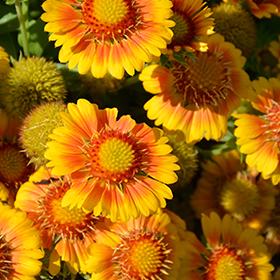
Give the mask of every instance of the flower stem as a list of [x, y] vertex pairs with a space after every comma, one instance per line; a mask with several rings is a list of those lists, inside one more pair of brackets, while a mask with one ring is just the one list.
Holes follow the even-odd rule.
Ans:
[[15, 6], [19, 22], [20, 29], [22, 36], [22, 41], [24, 54], [26, 57], [29, 56], [28, 41], [27, 37], [27, 33], [25, 25], [25, 20], [24, 16], [22, 12], [21, 4], [20, 4], [19, 0], [15, 0]]

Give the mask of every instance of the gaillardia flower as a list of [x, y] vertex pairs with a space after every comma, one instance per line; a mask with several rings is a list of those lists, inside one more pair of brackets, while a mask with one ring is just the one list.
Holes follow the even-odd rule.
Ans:
[[[119, 222], [115, 223], [110, 229], [117, 237], [114, 242], [103, 242], [93, 244], [88, 247], [88, 251], [91, 256], [87, 263], [87, 272], [93, 273], [90, 279], [119, 280], [117, 279], [126, 280], [155, 279], [159, 280], [172, 279], [178, 279], [178, 271], [180, 267], [180, 260], [185, 254], [180, 237], [179, 237], [177, 228], [167, 213], [161, 211], [149, 217], [145, 217], [142, 215], [137, 219], [131, 218], [127, 223]], [[104, 238], [104, 241], [108, 240]]]
[[161, 125], [168, 130], [173, 131], [180, 131], [184, 133], [187, 143], [194, 143], [199, 141], [204, 137], [208, 140], [212, 138], [218, 141], [227, 133], [227, 127], [228, 113], [231, 112], [241, 104], [241, 97], [247, 98], [250, 83], [249, 76], [242, 69], [247, 59], [241, 55], [241, 51], [235, 48], [233, 44], [224, 41], [224, 37], [218, 34], [214, 34], [207, 39], [208, 48], [207, 52], [195, 52], [196, 62], [185, 56], [187, 68], [175, 60], [168, 70], [166, 66], [152, 65], [145, 67], [139, 77], [146, 91], [155, 94], [144, 106], [147, 111], [148, 118], [154, 120], [156, 125]]
[[80, 208], [74, 207], [70, 208], [61, 206], [61, 201], [64, 195], [69, 188], [71, 183], [71, 179], [68, 175], [61, 178], [53, 175], [50, 170], [41, 167], [38, 171], [31, 175], [29, 181], [22, 185], [18, 192], [15, 203], [15, 207], [27, 212], [29, 218], [33, 220], [35, 225], [40, 231], [43, 241], [43, 248], [52, 249], [48, 270], [53, 276], [60, 272], [60, 259], [65, 262], [70, 271], [75, 274], [81, 270], [85, 274], [85, 263], [88, 257], [86, 250], [87, 246], [95, 241], [95, 232], [101, 222], [102, 218], [95, 217], [91, 211], [86, 213]]
[[42, 263], [38, 260], [44, 257], [44, 252], [40, 248], [42, 240], [41, 239], [38, 230], [33, 225], [31, 220], [26, 217], [26, 213], [19, 210], [13, 209], [7, 205], [5, 206], [0, 203], [0, 279], [5, 280], [35, 280], [35, 276], [40, 274]]
[[236, 149], [222, 154], [212, 156], [211, 160], [207, 160], [206, 162], [201, 164], [203, 169], [201, 176], [197, 183], [197, 186], [191, 198], [190, 203], [196, 214], [197, 218], [201, 218], [202, 213], [208, 215], [213, 211], [217, 212], [221, 217], [227, 213], [234, 217], [246, 227], [250, 227], [259, 230], [263, 229], [272, 216], [272, 211], [275, 206], [275, 197], [278, 193], [276, 189], [273, 185], [270, 180], [266, 181], [261, 177], [258, 177], [259, 173], [247, 169], [245, 165], [240, 163], [240, 156]]
[[244, 228], [238, 223], [236, 219], [232, 218], [227, 213], [222, 219], [213, 211], [209, 217], [205, 215], [201, 219], [203, 232], [207, 243], [206, 247], [198, 240], [194, 233], [190, 232], [186, 232], [186, 241], [184, 244], [186, 248], [186, 256], [182, 261], [181, 274], [179, 279], [202, 280], [222, 280], [226, 279], [237, 280], [243, 279], [266, 280], [271, 279], [271, 271], [275, 268], [269, 263], [271, 258], [266, 245], [264, 243], [264, 238], [258, 234], [257, 230], [250, 228]]
[[125, 71], [133, 77], [135, 70], [141, 71], [145, 62], [150, 62], [155, 58], [159, 58], [162, 50], [166, 50], [166, 44], [171, 42], [173, 34], [169, 27], [173, 27], [175, 22], [168, 20], [172, 15], [172, 2], [168, 0], [89, 0], [81, 1], [75, 0], [71, 1], [67, 0], [48, 0], [43, 3], [42, 7], [45, 12], [41, 17], [43, 21], [48, 22], [45, 27], [45, 31], [52, 33], [49, 39], [55, 41], [55, 46], [62, 46], [59, 55], [60, 62], [69, 62], [67, 66], [71, 69], [78, 65], [78, 70], [80, 74], [84, 74], [90, 69], [94, 77], [99, 78], [104, 77], [107, 72], [119, 79], [123, 77]]
[[45, 58], [35, 57], [30, 57], [24, 58], [23, 56], [20, 60], [15, 62], [13, 67], [10, 68], [8, 75], [3, 84], [3, 88], [0, 93], [0, 102], [5, 108], [8, 114], [22, 118], [26, 116], [30, 110], [34, 109], [38, 105], [47, 102], [57, 101], [62, 102], [64, 101], [66, 94], [66, 86], [62, 75], [53, 62], [47, 62]]
[[267, 179], [271, 178], [274, 185], [278, 184], [280, 181], [280, 166], [279, 162], [280, 144], [280, 125], [279, 121], [280, 105], [280, 81], [275, 78], [271, 78], [268, 80], [260, 76], [259, 80], [253, 81], [253, 86], [255, 90], [255, 96], [253, 96], [252, 104], [255, 109], [259, 110], [261, 115], [257, 116], [246, 114], [233, 114], [233, 116], [238, 119], [234, 122], [237, 127], [234, 132], [235, 136], [239, 138], [236, 143], [241, 146], [240, 149], [241, 153], [246, 154], [246, 163], [251, 167], [257, 167], [258, 171], [262, 173], [263, 178]]
[[96, 104], [92, 104], [86, 100], [79, 98], [77, 105], [72, 103], [68, 104], [68, 113], [61, 112], [60, 114], [66, 126], [56, 128], [50, 136], [54, 141], [47, 142], [48, 149], [44, 156], [51, 161], [46, 165], [53, 168], [52, 173], [58, 175], [72, 174], [72, 183], [71, 187], [62, 200], [62, 206], [82, 206], [89, 211], [93, 210], [96, 216], [102, 214], [115, 221], [119, 218], [126, 222], [132, 215], [135, 219], [142, 213], [146, 216], [156, 212], [158, 208], [166, 205], [165, 198], [172, 199], [172, 191], [164, 184], [171, 184], [177, 182], [177, 176], [174, 171], [180, 168], [175, 164], [177, 160], [176, 156], [170, 154], [172, 148], [165, 143], [169, 141], [166, 137], [162, 137], [163, 132], [157, 129], [152, 129], [145, 124], [138, 124], [129, 116], [123, 116], [117, 121], [117, 108], [100, 110]]
[[215, 20], [215, 31], [225, 37], [225, 40], [234, 44], [236, 48], [240, 49], [245, 57], [248, 57], [253, 50], [256, 44], [257, 40], [257, 28], [255, 20], [251, 15], [251, 14], [237, 5], [233, 5], [222, 3], [220, 5], [213, 7], [213, 12], [212, 16]]
[[201, 42], [201, 36], [209, 35], [214, 33], [213, 29], [214, 27], [214, 19], [210, 17], [212, 13], [210, 8], [201, 0], [172, 0], [173, 4], [173, 8], [172, 9], [174, 13], [171, 19], [177, 24], [171, 28], [174, 34], [172, 41], [167, 47], [169, 51], [180, 51], [182, 48], [186, 50], [191, 52], [195, 50], [202, 51], [207, 49], [206, 43]]
[[8, 71], [10, 67], [10, 64], [9, 55], [6, 53], [4, 48], [0, 46], [0, 81], [4, 78]]

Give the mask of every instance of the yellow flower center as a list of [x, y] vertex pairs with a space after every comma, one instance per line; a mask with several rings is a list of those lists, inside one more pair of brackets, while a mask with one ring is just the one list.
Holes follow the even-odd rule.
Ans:
[[1, 230], [0, 232], [0, 279], [6, 280], [14, 278], [12, 276], [14, 273], [14, 269], [12, 263], [12, 258], [11, 251], [12, 249], [8, 242], [6, 240], [5, 234], [1, 234]]
[[258, 187], [247, 174], [238, 173], [236, 177], [230, 181], [226, 182], [221, 191], [220, 196], [220, 203], [224, 208], [230, 214], [240, 221], [242, 221], [256, 210], [260, 203], [260, 193]]
[[123, 242], [122, 243], [117, 250], [120, 254], [117, 260], [120, 269], [119, 274], [123, 280], [133, 279], [137, 280], [144, 279], [158, 279], [160, 280], [163, 275], [168, 275], [169, 266], [173, 263], [168, 259], [171, 249], [167, 249], [168, 244], [164, 243], [164, 238], [156, 233], [147, 233], [142, 230], [133, 232], [127, 237], [123, 238]]
[[140, 28], [142, 15], [139, 6], [136, 1], [126, 0], [85, 0], [82, 5], [83, 23], [87, 25], [87, 31], [94, 35], [94, 39], [97, 41], [111, 40], [109, 41], [119, 40], [131, 35], [138, 29]]
[[148, 156], [149, 150], [146, 144], [137, 142], [132, 136], [120, 132], [112, 130], [107, 130], [95, 135], [89, 143], [86, 150], [88, 159], [88, 163], [87, 164], [91, 170], [92, 177], [102, 179], [111, 183], [115, 183], [120, 186], [124, 182], [128, 182], [128, 180], [133, 179], [135, 175], [141, 171], [144, 172], [148, 168], [149, 160]]
[[114, 138], [107, 140], [101, 147], [99, 152], [100, 164], [104, 169], [109, 171], [112, 172], [121, 172], [125, 171], [132, 166], [133, 161], [134, 157], [132, 147], [127, 143], [117, 138]]
[[274, 103], [272, 107], [267, 109], [266, 119], [268, 120], [268, 127], [270, 134], [271, 134], [269, 138], [273, 141], [277, 143], [278, 147], [280, 147], [280, 104]]
[[9, 183], [13, 182], [15, 183], [19, 181], [25, 174], [27, 167], [27, 160], [24, 154], [20, 152], [19, 148], [13, 145], [8, 145], [6, 146], [0, 147], [0, 180], [3, 180], [3, 182], [7, 182]]
[[197, 58], [195, 63], [192, 59], [185, 57], [188, 68], [186, 68], [182, 65], [176, 62], [174, 64], [171, 70], [175, 78], [174, 85], [178, 93], [182, 95], [186, 105], [195, 105], [200, 108], [204, 106], [211, 105], [218, 106], [220, 100], [225, 99], [228, 95], [228, 91], [233, 89], [232, 88], [229, 76], [229, 69], [224, 65], [221, 54], [217, 54], [211, 53], [208, 49], [208, 52], [196, 52], [195, 54]]
[[192, 20], [182, 12], [178, 11], [176, 11], [170, 19], [174, 21], [176, 24], [175, 26], [171, 28], [174, 34], [172, 41], [168, 46], [168, 48], [172, 48], [175, 46], [182, 46], [189, 45], [189, 44], [194, 38], [194, 28]]
[[43, 185], [42, 187], [47, 189], [46, 194], [38, 200], [38, 218], [37, 222], [41, 229], [46, 229], [51, 232], [55, 235], [72, 240], [72, 241], [79, 240], [83, 239], [86, 233], [95, 229], [95, 225], [98, 219], [98, 217], [93, 216], [92, 212], [86, 213], [83, 210], [76, 207], [66, 206], [68, 207], [62, 207], [61, 204], [62, 199], [65, 194], [70, 187], [71, 181], [70, 183], [69, 179], [64, 178], [64, 183], [60, 180], [53, 181], [52, 179], [48, 185]]
[[205, 279], [208, 280], [242, 280], [246, 278], [244, 278], [245, 272], [246, 267], [241, 255], [237, 253], [235, 249], [226, 247], [218, 249], [210, 255], [206, 269]]

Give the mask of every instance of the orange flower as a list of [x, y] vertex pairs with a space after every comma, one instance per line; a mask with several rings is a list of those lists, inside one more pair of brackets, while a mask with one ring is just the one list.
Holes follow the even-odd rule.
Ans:
[[0, 203], [0, 279], [7, 280], [35, 280], [35, 276], [40, 274], [42, 263], [38, 260], [44, 257], [44, 253], [40, 248], [42, 240], [41, 239], [38, 230], [33, 225], [31, 220], [26, 217], [26, 213], [13, 209], [9, 206], [5, 206]]
[[214, 27], [214, 19], [210, 17], [211, 13], [211, 9], [207, 7], [205, 3], [201, 0], [172, 0], [173, 4], [173, 8], [172, 9], [174, 13], [171, 19], [176, 23], [175, 27], [170, 28], [174, 34], [172, 41], [167, 47], [169, 52], [176, 51], [180, 51], [182, 48], [188, 51], [192, 52], [196, 50], [204, 51], [208, 48], [205, 42], [201, 42], [201, 36], [209, 35], [214, 33], [213, 29]]
[[245, 154], [247, 154], [246, 159], [246, 163], [251, 167], [257, 167], [258, 171], [261, 172], [264, 179], [272, 178], [272, 183], [275, 185], [280, 182], [280, 174], [279, 153], [280, 137], [279, 139], [280, 131], [279, 119], [280, 105], [280, 81], [275, 78], [271, 78], [268, 80], [262, 77], [260, 77], [258, 81], [253, 81], [253, 86], [256, 92], [252, 102], [253, 107], [265, 115], [257, 116], [246, 114], [233, 114], [233, 116], [238, 119], [234, 122], [237, 127], [234, 132], [235, 136], [239, 138], [236, 143], [241, 146], [240, 151]]
[[168, 214], [160, 211], [149, 218], [142, 215], [137, 219], [130, 219], [127, 223], [117, 222], [111, 227], [111, 231], [116, 235], [114, 242], [108, 242], [104, 237], [104, 242], [90, 245], [88, 249], [90, 257], [87, 263], [87, 271], [92, 274], [92, 279], [116, 280], [119, 279], [127, 280], [134, 279], [153, 279], [170, 280], [178, 278], [178, 270], [180, 267], [180, 261], [185, 253], [177, 229], [176, 224], [172, 222]]
[[129, 75], [134, 76], [135, 70], [140, 71], [144, 67], [144, 63], [160, 57], [162, 51], [166, 50], [166, 44], [171, 42], [173, 34], [169, 27], [174, 26], [174, 22], [167, 19], [172, 15], [172, 2], [168, 0], [139, 0], [135, 1], [125, 0], [86, 0], [82, 1], [74, 0], [46, 0], [42, 6], [45, 12], [41, 17], [43, 21], [48, 22], [45, 27], [45, 31], [51, 32], [50, 40], [56, 41], [55, 46], [62, 46], [59, 55], [60, 62], [69, 62], [68, 67], [71, 69], [78, 65], [78, 70], [80, 74], [84, 74], [90, 69], [94, 77], [99, 78], [104, 77], [107, 72], [118, 79], [122, 78], [124, 74], [124, 69]]
[[163, 183], [170, 184], [177, 181], [177, 176], [174, 171], [180, 169], [175, 163], [178, 159], [170, 153], [172, 149], [167, 143], [167, 137], [162, 137], [163, 132], [157, 129], [153, 130], [145, 124], [138, 124], [129, 116], [123, 116], [117, 121], [117, 108], [101, 110], [97, 106], [81, 98], [76, 104], [68, 104], [68, 113], [60, 113], [66, 126], [55, 129], [49, 137], [55, 140], [47, 143], [48, 149], [44, 156], [51, 161], [46, 165], [53, 168], [52, 173], [58, 175], [72, 174], [72, 186], [61, 202], [63, 206], [72, 205], [83, 206], [89, 211], [93, 210], [96, 216], [102, 214], [115, 222], [119, 217], [126, 222], [132, 215], [135, 219], [142, 213], [146, 216], [156, 212], [158, 208], [166, 205], [165, 198], [172, 199], [172, 191]]
[[148, 118], [154, 120], [156, 125], [161, 125], [168, 130], [173, 131], [178, 130], [184, 132], [187, 143], [194, 143], [200, 141], [204, 136], [208, 141], [211, 137], [218, 141], [227, 133], [227, 125], [228, 113], [231, 112], [241, 104], [241, 97], [246, 98], [248, 94], [248, 88], [250, 84], [249, 76], [242, 69], [246, 61], [245, 57], [241, 56], [241, 51], [235, 48], [233, 44], [224, 41], [224, 38], [218, 34], [214, 34], [207, 39], [209, 49], [205, 52], [196, 52], [197, 59], [195, 63], [192, 59], [186, 57], [187, 68], [178, 62], [174, 62], [169, 69], [163, 66], [153, 65], [144, 68], [139, 78], [143, 83], [145, 90], [156, 95], [149, 100], [144, 106], [147, 111]]
[[264, 243], [264, 238], [258, 234], [257, 230], [250, 228], [244, 228], [233, 218], [226, 214], [222, 219], [213, 211], [209, 217], [205, 215], [201, 219], [203, 232], [207, 243], [206, 247], [202, 244], [192, 232], [187, 232], [185, 245], [186, 251], [186, 256], [182, 261], [182, 265], [180, 279], [199, 280], [204, 280], [241, 279], [269, 280], [271, 276], [271, 272], [274, 268], [270, 263], [271, 257], [268, 252], [267, 247]]
[[28, 213], [28, 217], [33, 220], [39, 230], [43, 240], [43, 247], [50, 249], [54, 246], [50, 256], [49, 271], [53, 276], [60, 272], [60, 260], [65, 261], [70, 271], [75, 274], [80, 271], [85, 272], [85, 263], [89, 256], [86, 251], [87, 246], [92, 243], [96, 242], [95, 235], [99, 228], [102, 223], [102, 218], [94, 216], [92, 212], [86, 213], [82, 209], [65, 207], [61, 207], [61, 201], [66, 191], [70, 188], [71, 180], [67, 175], [63, 179], [53, 175], [51, 172], [42, 166], [38, 171], [31, 176], [28, 182], [24, 183], [19, 190], [15, 202], [16, 207]]
[[263, 229], [271, 218], [273, 210], [275, 206], [275, 198], [277, 191], [270, 181], [266, 181], [262, 178], [257, 176], [260, 174], [247, 169], [245, 165], [240, 163], [240, 156], [236, 149], [222, 154], [215, 155], [209, 160], [202, 164], [203, 169], [201, 178], [198, 180], [197, 187], [191, 198], [190, 203], [199, 219], [203, 213], [209, 215], [213, 210], [221, 216], [227, 213], [242, 223], [244, 227], [251, 227], [259, 230]]

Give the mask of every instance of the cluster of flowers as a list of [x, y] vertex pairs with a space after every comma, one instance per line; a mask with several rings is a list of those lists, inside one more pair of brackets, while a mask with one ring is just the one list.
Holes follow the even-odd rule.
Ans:
[[[0, 46], [0, 280], [62, 279], [181, 280], [259, 280], [280, 279], [279, 259], [280, 243], [280, 36], [261, 49], [257, 49], [259, 26], [280, 17], [280, 0], [230, 0], [223, 3], [208, 3], [197, 0], [44, 0], [40, 16], [49, 38], [59, 50], [58, 61], [68, 64], [69, 71], [42, 56], [29, 56], [26, 22], [22, 20], [22, 6], [28, 4], [10, 0], [17, 10], [24, 54], [18, 60], [9, 56], [6, 49]], [[147, 121], [141, 123], [127, 114], [118, 115], [120, 110], [106, 106], [103, 98], [93, 103], [89, 92], [105, 96], [110, 92], [131, 91], [135, 94], [153, 94], [139, 110], [147, 113]], [[264, 52], [277, 62], [273, 65], [267, 65], [257, 74], [245, 67], [246, 60], [258, 54], [259, 60]], [[72, 70], [79, 79], [79, 88], [85, 89], [78, 94], [66, 73]]]

